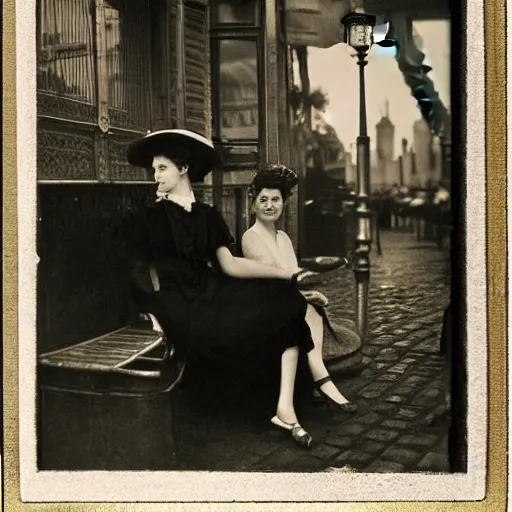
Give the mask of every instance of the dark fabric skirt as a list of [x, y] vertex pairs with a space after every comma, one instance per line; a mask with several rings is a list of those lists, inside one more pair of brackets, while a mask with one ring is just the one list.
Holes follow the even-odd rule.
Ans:
[[282, 280], [266, 279], [238, 279], [212, 273], [207, 280], [206, 289], [194, 300], [186, 300], [177, 288], [165, 287], [159, 292], [149, 293], [134, 288], [134, 297], [140, 310], [154, 315], [162, 326], [169, 344], [173, 346], [177, 354], [187, 357], [187, 366], [184, 377], [184, 383], [216, 390], [225, 396], [235, 393], [241, 396], [249, 394], [253, 397], [277, 399], [279, 387], [281, 355], [287, 348], [297, 346], [300, 356], [296, 387], [298, 397], [309, 395], [311, 382], [305, 355], [314, 347], [310, 330], [305, 320], [307, 302], [295, 286]]
[[156, 293], [147, 293], [135, 290], [136, 300], [142, 312], [154, 314], [163, 328], [169, 343], [173, 345], [177, 352], [220, 360], [236, 365], [245, 360], [257, 361], [280, 356], [286, 348], [297, 346], [303, 354], [314, 348], [311, 334], [305, 319], [307, 302], [295, 286], [282, 280], [266, 279], [238, 279], [216, 274], [212, 271], [201, 294], [193, 300], [187, 300], [177, 288], [167, 287]]

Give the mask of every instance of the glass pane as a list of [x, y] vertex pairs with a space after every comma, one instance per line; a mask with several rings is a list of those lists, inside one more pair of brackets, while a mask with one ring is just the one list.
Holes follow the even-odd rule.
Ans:
[[89, 0], [41, 0], [40, 7], [40, 49], [38, 61], [37, 86], [38, 90], [45, 91], [93, 104], [95, 103], [95, 71], [93, 55], [93, 29], [92, 14]]
[[257, 2], [254, 0], [221, 0], [215, 3], [215, 19], [218, 24], [234, 24], [255, 25], [257, 22]]
[[220, 123], [222, 136], [232, 139], [258, 139], [258, 82], [257, 59], [257, 47], [255, 41], [232, 40], [221, 40], [220, 45], [220, 85], [219, 89], [221, 118]]
[[105, 20], [107, 63], [109, 86], [109, 108], [120, 111], [111, 113], [113, 126], [135, 126], [149, 129], [149, 102], [150, 96], [149, 77], [148, 9], [146, 0], [118, 0], [105, 7]]

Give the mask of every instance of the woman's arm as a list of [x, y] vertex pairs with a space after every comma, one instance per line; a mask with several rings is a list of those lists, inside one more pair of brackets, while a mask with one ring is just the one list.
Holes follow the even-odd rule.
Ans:
[[287, 280], [291, 281], [294, 274], [294, 272], [244, 258], [234, 257], [227, 247], [222, 246], [218, 248], [216, 253], [217, 259], [221, 268], [224, 273], [232, 277], [241, 278], [270, 278]]

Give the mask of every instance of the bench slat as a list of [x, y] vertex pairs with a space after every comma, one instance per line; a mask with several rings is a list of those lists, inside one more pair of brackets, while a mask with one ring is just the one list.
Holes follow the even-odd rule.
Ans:
[[81, 369], [108, 370], [114, 371], [126, 365], [164, 343], [162, 336], [157, 332], [127, 327], [118, 331], [53, 352], [41, 355], [39, 359], [42, 365]]

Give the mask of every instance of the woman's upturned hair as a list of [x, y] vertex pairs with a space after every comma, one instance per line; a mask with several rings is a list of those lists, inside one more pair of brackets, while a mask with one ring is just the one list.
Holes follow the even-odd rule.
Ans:
[[263, 188], [276, 189], [280, 190], [283, 200], [286, 201], [290, 195], [293, 188], [298, 182], [298, 176], [294, 171], [283, 165], [279, 164], [266, 164], [261, 167], [256, 174], [251, 182], [250, 193], [252, 200], [254, 201]]

